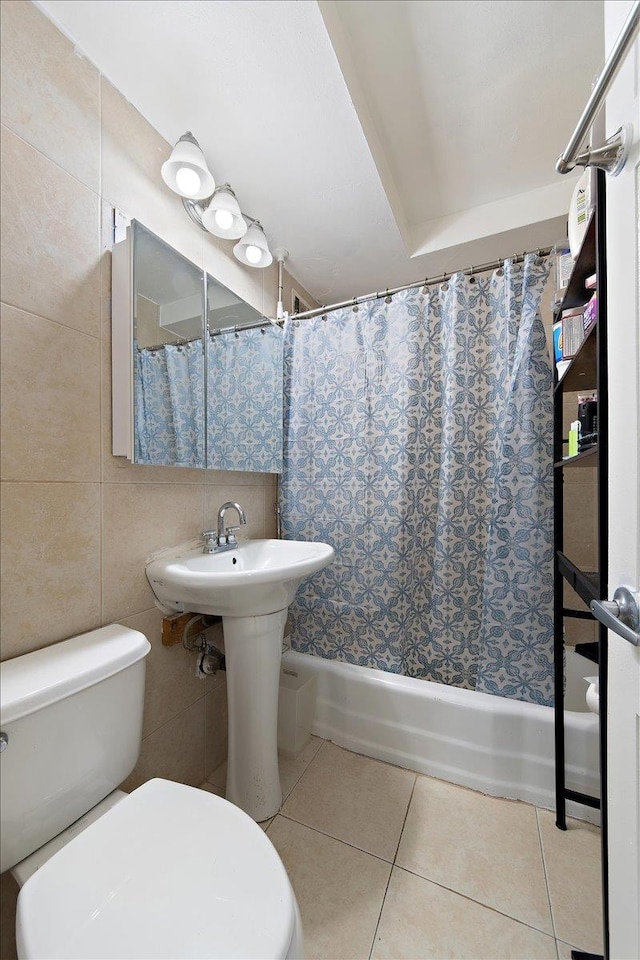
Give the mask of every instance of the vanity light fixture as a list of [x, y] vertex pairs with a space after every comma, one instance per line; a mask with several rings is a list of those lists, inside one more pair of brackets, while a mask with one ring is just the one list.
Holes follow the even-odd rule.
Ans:
[[186, 132], [175, 145], [169, 159], [162, 165], [161, 172], [164, 181], [173, 191], [182, 197], [183, 206], [192, 220], [204, 230], [220, 238], [240, 241], [233, 248], [234, 256], [247, 266], [262, 268], [269, 266], [273, 261], [263, 229], [259, 221], [242, 213], [234, 192], [227, 182], [216, 189], [214, 179], [208, 168], [202, 151], [192, 132]]
[[264, 268], [270, 265], [273, 260], [263, 229], [259, 221], [254, 220], [244, 235], [234, 247], [233, 252], [236, 258], [241, 262], [249, 266]]
[[228, 184], [224, 184], [216, 189], [206, 209], [202, 215], [203, 226], [212, 234], [224, 239], [238, 239], [244, 236], [248, 230], [248, 226], [242, 214], [234, 192]]
[[215, 189], [215, 181], [209, 170], [201, 148], [191, 132], [187, 131], [176, 143], [168, 160], [162, 165], [161, 172], [164, 181], [175, 193], [192, 200], [200, 200], [211, 196]]

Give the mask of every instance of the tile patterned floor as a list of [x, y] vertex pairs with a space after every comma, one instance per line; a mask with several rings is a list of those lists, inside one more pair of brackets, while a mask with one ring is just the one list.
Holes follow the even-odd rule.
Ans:
[[[601, 937], [599, 829], [572, 819], [566, 833], [556, 830], [552, 813], [522, 803], [493, 798], [349, 752], [315, 737], [297, 761], [280, 759], [284, 804], [278, 816], [262, 824], [285, 864], [302, 913], [307, 960], [454, 958], [458, 960], [568, 960], [572, 947], [595, 953], [602, 951]], [[227, 767], [223, 764], [201, 787], [223, 795]]]

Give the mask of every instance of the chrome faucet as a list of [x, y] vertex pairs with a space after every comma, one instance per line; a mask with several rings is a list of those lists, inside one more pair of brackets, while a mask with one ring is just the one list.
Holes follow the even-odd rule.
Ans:
[[[203, 553], [207, 554], [211, 554], [222, 551], [235, 549], [237, 546], [237, 541], [234, 534], [239, 527], [246, 524], [246, 516], [241, 504], [230, 501], [223, 504], [218, 511], [217, 524], [217, 531], [203, 531], [202, 536], [205, 542]], [[229, 508], [235, 509], [238, 515], [240, 521], [239, 525], [232, 527], [225, 526], [225, 517], [226, 513]]]

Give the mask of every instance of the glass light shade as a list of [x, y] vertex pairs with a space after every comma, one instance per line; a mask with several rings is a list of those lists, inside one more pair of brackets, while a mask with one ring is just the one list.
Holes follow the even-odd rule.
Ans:
[[216, 236], [226, 239], [239, 239], [247, 233], [247, 224], [243, 217], [238, 203], [233, 192], [230, 188], [220, 187], [216, 191], [202, 217], [202, 222], [207, 231]]
[[168, 160], [162, 165], [161, 172], [164, 181], [175, 193], [193, 200], [200, 200], [211, 196], [215, 189], [215, 181], [209, 170], [201, 149], [190, 133], [184, 135], [176, 144]]
[[248, 266], [262, 268], [269, 266], [273, 261], [263, 229], [259, 223], [255, 222], [251, 224], [243, 237], [233, 248], [234, 254], [238, 260]]

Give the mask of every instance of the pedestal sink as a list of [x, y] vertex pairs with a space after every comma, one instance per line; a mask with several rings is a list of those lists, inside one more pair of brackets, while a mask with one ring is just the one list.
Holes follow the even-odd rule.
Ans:
[[281, 649], [288, 608], [301, 580], [329, 564], [334, 558], [334, 549], [326, 543], [276, 540], [257, 540], [239, 543], [236, 549], [210, 554], [203, 554], [201, 546], [167, 551], [147, 564], [146, 571], [149, 582], [161, 606], [174, 612], [188, 611], [222, 616], [225, 641], [229, 727], [227, 782], [226, 797], [258, 821], [271, 817], [279, 810], [282, 801], [277, 754], [277, 718]]

